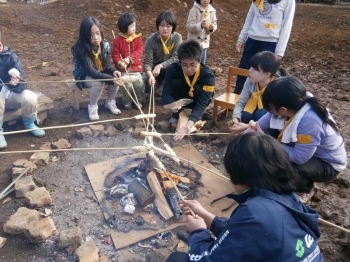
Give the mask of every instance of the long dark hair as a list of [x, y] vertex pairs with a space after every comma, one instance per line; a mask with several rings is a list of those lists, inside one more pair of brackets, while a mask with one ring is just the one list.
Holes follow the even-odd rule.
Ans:
[[263, 52], [256, 53], [250, 60], [250, 64], [255, 70], [262, 71], [265, 73], [270, 73], [272, 78], [273, 75], [277, 78], [281, 76], [287, 76], [290, 74], [284, 68], [280, 67], [279, 61], [276, 55], [273, 53], [269, 51], [261, 51]]
[[320, 118], [323, 122], [323, 125], [327, 124], [330, 125], [337, 134], [340, 134], [340, 131], [335, 122], [329, 118], [329, 113], [326, 107], [322, 104], [318, 98], [314, 97], [308, 97], [306, 88], [302, 82], [295, 77], [289, 76], [275, 80], [269, 83], [264, 92], [262, 96], [262, 102], [265, 109], [270, 110], [273, 106], [273, 109], [277, 111], [282, 107], [296, 111], [298, 111], [306, 104], [304, 103], [309, 103], [312, 109]]
[[279, 142], [271, 136], [255, 132], [251, 132], [234, 138], [229, 144], [226, 151], [224, 159], [224, 165], [232, 183], [238, 185], [244, 185], [250, 187], [257, 187], [271, 191], [280, 194], [286, 194], [295, 192], [298, 179], [296, 172], [292, 166], [288, 155]]
[[89, 67], [92, 68], [94, 67], [93, 60], [92, 46], [90, 41], [91, 37], [91, 29], [94, 24], [99, 28], [102, 40], [100, 44], [101, 56], [101, 60], [103, 67], [105, 64], [105, 59], [104, 54], [105, 50], [103, 41], [104, 37], [101, 24], [96, 18], [92, 17], [88, 17], [83, 19], [80, 25], [79, 34], [78, 39], [74, 45], [72, 46], [71, 51], [74, 57], [80, 64], [85, 60], [87, 61]]

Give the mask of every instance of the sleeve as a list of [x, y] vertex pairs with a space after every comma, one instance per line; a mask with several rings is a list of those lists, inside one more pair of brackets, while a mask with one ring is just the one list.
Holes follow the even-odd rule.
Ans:
[[218, 217], [216, 216], [212, 222], [210, 229], [211, 232], [217, 237], [223, 230], [226, 226], [229, 220], [228, 218], [222, 217]]
[[[201, 229], [191, 232], [188, 237], [189, 251], [189, 260], [192, 261], [206, 262], [223, 261], [251, 261], [249, 262], [261, 261], [262, 256], [275, 249], [275, 245], [280, 246], [280, 239], [271, 239], [276, 236], [271, 234], [271, 233], [263, 223], [271, 214], [262, 214], [265, 219], [261, 221], [256, 219], [256, 215], [245, 205], [241, 205], [236, 210], [229, 220], [226, 226], [214, 241], [207, 230]], [[253, 248], [252, 244], [257, 252], [252, 252]]]
[[241, 116], [242, 112], [243, 111], [246, 104], [250, 98], [252, 94], [251, 90], [250, 89], [250, 83], [249, 78], [247, 78], [244, 84], [244, 86], [239, 98], [239, 99], [236, 104], [233, 113], [232, 118], [237, 118], [241, 120]]
[[150, 71], [152, 71], [153, 63], [153, 56], [154, 54], [152, 36], [148, 37], [145, 44], [143, 60], [143, 68], [145, 72]]
[[270, 120], [272, 116], [273, 115], [269, 112], [267, 113], [258, 120], [258, 122], [261, 128], [264, 132], [266, 132], [270, 126]]
[[167, 70], [165, 74], [165, 76], [163, 84], [162, 100], [164, 104], [169, 104], [175, 101], [173, 97], [172, 90], [172, 85], [174, 78], [176, 74], [176, 71], [174, 66], [170, 66]]
[[295, 1], [286, 1], [286, 7], [284, 11], [282, 24], [281, 26], [281, 30], [280, 34], [279, 39], [276, 46], [275, 53], [276, 55], [283, 56], [289, 39], [290, 37], [293, 21], [295, 10]]
[[[19, 93], [26, 89], [27, 89], [27, 85], [25, 83], [21, 83], [21, 82], [25, 82], [25, 75], [23, 66], [20, 59], [19, 58], [15, 53], [12, 53], [11, 58], [10, 56], [9, 67], [10, 69], [15, 68], [19, 71], [20, 75], [20, 79], [18, 84], [17, 85], [13, 85], [9, 84], [6, 85], [12, 92]], [[8, 79], [10, 80], [11, 78], [9, 75]]]
[[142, 38], [140, 36], [133, 41], [134, 46], [133, 50], [129, 56], [131, 59], [133, 64], [136, 61], [141, 61], [144, 47], [143, 46]]
[[120, 56], [121, 58], [120, 46], [120, 42], [118, 38], [120, 36], [118, 36], [114, 39], [112, 51], [111, 55], [113, 62], [117, 68], [118, 61], [119, 63], [121, 59]]
[[201, 24], [201, 22], [197, 23], [198, 19], [197, 18], [198, 12], [196, 12], [195, 8], [192, 8], [189, 13], [188, 19], [186, 24], [186, 28], [188, 32], [192, 34], [196, 34], [202, 31]]
[[303, 164], [309, 160], [314, 154], [317, 148], [321, 142], [321, 136], [324, 131], [322, 127], [322, 122], [315, 117], [307, 117], [304, 115], [299, 124], [297, 130], [298, 140], [294, 146], [289, 146], [285, 144], [282, 144], [283, 147], [288, 154], [290, 158], [291, 162], [298, 164]]
[[215, 32], [217, 29], [217, 22], [216, 11], [214, 12], [213, 13], [211, 24], [213, 26], [213, 30], [208, 32], [212, 33], [211, 34]]
[[[103, 73], [97, 70], [93, 63], [91, 58], [87, 56], [86, 57], [82, 62], [81, 64], [83, 69], [89, 77], [93, 78], [94, 79], [112, 79], [114, 78], [111, 74], [107, 73]], [[109, 59], [110, 58], [106, 59], [109, 60]], [[110, 65], [110, 62], [109, 63]]]
[[177, 53], [179, 45], [182, 43], [182, 38], [181, 34], [177, 33], [176, 35], [175, 33], [174, 42], [175, 42], [174, 47], [170, 55], [170, 58], [169, 58], [165, 61], [161, 63], [164, 69], [168, 68], [171, 64], [178, 61], [178, 53]]
[[249, 10], [246, 18], [245, 23], [238, 38], [238, 41], [244, 43], [246, 40], [248, 36], [248, 31], [251, 26], [253, 22], [255, 13], [254, 10], [255, 7], [253, 3], [252, 3]]
[[[189, 120], [196, 122], [201, 118], [204, 112], [204, 111], [208, 105], [214, 94], [215, 84], [215, 76], [211, 73], [207, 73], [206, 79], [207, 79], [201, 88], [202, 88], [202, 90], [192, 111], [190, 115], [189, 116]], [[204, 90], [204, 86], [213, 86], [214, 88], [210, 91], [206, 91]]]

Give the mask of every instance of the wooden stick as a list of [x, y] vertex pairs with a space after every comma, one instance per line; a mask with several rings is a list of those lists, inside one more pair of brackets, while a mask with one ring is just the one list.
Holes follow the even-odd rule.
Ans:
[[115, 38], [115, 34], [113, 29], [112, 32], [113, 38]]
[[11, 182], [9, 186], [4, 189], [0, 194], [0, 198], [5, 194], [7, 190], [9, 190], [12, 186], [14, 184], [29, 170], [30, 166], [28, 167], [22, 171], [22, 173], [15, 179]]
[[319, 222], [320, 222], [327, 225], [332, 226], [345, 232], [350, 234], [350, 230], [344, 228], [333, 223], [327, 221], [320, 218], [318, 218]]
[[12, 188], [10, 189], [4, 194], [0, 197], [0, 200], [7, 196], [8, 195], [16, 189]]
[[[176, 185], [172, 179], [167, 173], [168, 172], [165, 172], [162, 170], [155, 168], [156, 170], [165, 174], [174, 187], [177, 192], [179, 196], [182, 201], [186, 201], [185, 200], [181, 193], [178, 189]], [[195, 214], [190, 207], [188, 207], [191, 214], [191, 215], [195, 217]]]
[[61, 149], [51, 149], [33, 150], [15, 151], [0, 152], [0, 155], [5, 154], [9, 154], [24, 153], [28, 153], [47, 152], [54, 152], [73, 151], [85, 151], [104, 150], [133, 150], [133, 148], [131, 147], [128, 147], [124, 148], [79, 148]]

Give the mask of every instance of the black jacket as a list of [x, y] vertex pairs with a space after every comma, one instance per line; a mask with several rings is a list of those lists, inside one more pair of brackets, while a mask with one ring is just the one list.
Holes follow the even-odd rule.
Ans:
[[5, 83], [9, 83], [11, 79], [11, 77], [8, 73], [9, 69], [16, 68], [20, 73], [20, 81], [17, 85], [13, 86], [15, 85], [6, 84], [7, 88], [12, 92], [16, 93], [20, 93], [24, 90], [27, 89], [27, 85], [24, 83], [20, 83], [25, 81], [25, 75], [23, 67], [21, 62], [18, 56], [6, 46], [4, 46], [4, 50], [0, 53], [0, 90], [1, 90], [3, 85], [2, 82]]

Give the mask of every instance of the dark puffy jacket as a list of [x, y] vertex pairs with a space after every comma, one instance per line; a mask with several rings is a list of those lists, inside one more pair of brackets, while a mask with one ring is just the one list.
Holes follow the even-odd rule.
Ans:
[[4, 46], [4, 50], [0, 53], [0, 90], [2, 89], [2, 82], [5, 83], [9, 83], [11, 79], [11, 77], [8, 73], [9, 69], [16, 68], [20, 73], [20, 81], [17, 85], [13, 86], [15, 85], [6, 84], [7, 88], [12, 92], [16, 93], [20, 93], [24, 90], [27, 89], [27, 84], [23, 83], [20, 82], [24, 82], [25, 76], [24, 70], [21, 62], [18, 56], [6, 46]]
[[242, 261], [256, 262], [254, 261], [285, 262], [293, 261], [304, 262], [317, 262], [324, 261], [317, 243], [317, 239], [320, 236], [318, 228], [318, 215], [316, 211], [302, 204], [294, 194], [282, 195], [258, 188], [255, 188], [245, 193], [238, 195], [228, 195], [228, 197], [235, 199], [240, 205], [234, 210], [229, 219], [223, 218], [215, 217], [211, 226], [211, 231], [216, 236], [216, 240], [212, 238], [210, 232], [204, 229], [201, 229], [191, 232], [188, 238], [189, 248], [189, 261], [218, 261], [222, 262], [229, 261]]

